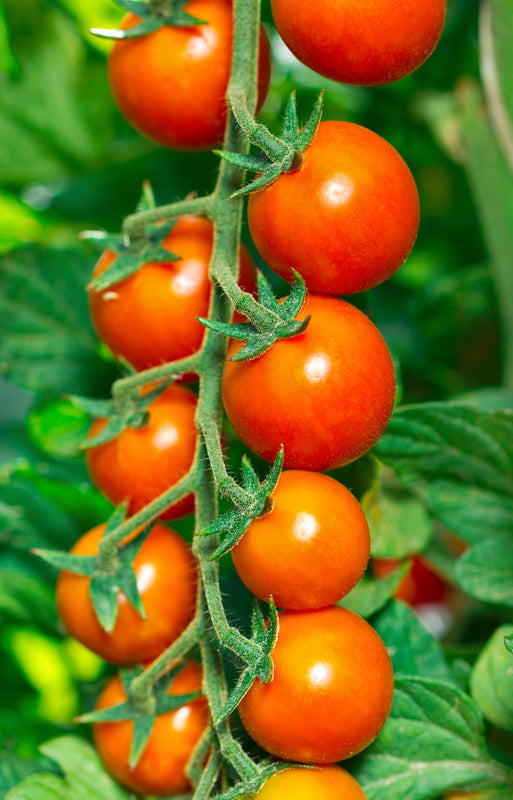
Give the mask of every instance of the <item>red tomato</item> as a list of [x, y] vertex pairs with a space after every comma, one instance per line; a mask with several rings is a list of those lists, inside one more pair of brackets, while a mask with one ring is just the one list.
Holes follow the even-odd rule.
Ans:
[[[129, 515], [135, 513], [177, 482], [187, 473], [192, 465], [195, 452], [197, 433], [194, 421], [197, 399], [193, 392], [181, 386], [171, 385], [148, 406], [149, 422], [141, 428], [127, 427], [116, 437], [105, 444], [86, 450], [86, 463], [92, 482], [115, 506], [125, 500], [129, 501]], [[174, 519], [192, 512], [195, 498], [190, 494], [170, 507], [160, 518], [165, 519]], [[98, 418], [90, 428], [90, 437], [96, 436], [105, 426], [107, 420]]]
[[272, 595], [277, 606], [289, 609], [311, 609], [331, 605], [344, 596], [355, 586], [364, 573], [370, 553], [370, 538], [367, 520], [359, 503], [345, 487], [332, 478], [321, 473], [291, 470], [281, 474], [273, 496], [274, 506], [272, 511], [264, 517], [253, 521], [241, 540], [231, 551], [234, 565], [241, 579], [251, 592], [264, 601]]
[[[209, 24], [179, 27], [165, 26], [143, 37], [116, 41], [110, 54], [108, 65], [110, 83], [113, 96], [122, 114], [141, 134], [163, 146], [179, 150], [195, 150], [210, 149], [222, 143], [227, 117], [226, 93], [231, 69], [232, 34], [233, 21], [231, 0], [191, 0], [184, 6], [184, 11]], [[260, 38], [258, 106], [262, 106], [268, 91], [270, 78], [270, 47], [265, 31], [261, 28]], [[125, 29], [132, 27], [140, 20], [130, 12], [120, 26]]]
[[[273, 461], [282, 443], [285, 449], [284, 463], [286, 468], [324, 471], [347, 464], [367, 452], [382, 434], [393, 410], [395, 391], [395, 376], [391, 356], [379, 331], [362, 312], [341, 299], [310, 295], [297, 318], [303, 319], [311, 313], [312, 317], [305, 332], [292, 338], [280, 340], [261, 356], [250, 361], [226, 362], [223, 379], [223, 398], [228, 417], [237, 434], [246, 445], [263, 458]], [[242, 345], [233, 343], [229, 352], [233, 355]]]
[[366, 800], [366, 796], [357, 782], [347, 771], [337, 766], [325, 766], [315, 769], [291, 768], [277, 773], [265, 782], [255, 796], [255, 800]]
[[250, 195], [248, 209], [249, 227], [255, 244], [263, 259], [279, 274], [290, 280], [292, 267], [301, 273], [309, 290], [316, 293], [335, 295], [357, 293], [377, 285], [391, 276], [403, 263], [414, 244], [419, 224], [419, 202], [415, 182], [405, 162], [396, 150], [380, 136], [364, 127], [349, 122], [329, 121], [320, 124], [312, 142], [305, 151], [303, 163], [299, 169], [282, 175], [271, 185]]
[[[93, 727], [93, 737], [96, 748], [107, 769], [122, 785], [138, 794], [165, 795], [181, 794], [190, 790], [191, 786], [184, 770], [200, 737], [207, 726], [209, 718], [206, 700], [202, 696], [192, 702], [157, 717], [148, 742], [137, 765], [132, 769], [128, 765], [133, 729], [133, 720], [95, 723]], [[171, 695], [191, 693], [201, 689], [201, 667], [195, 663], [188, 663], [171, 682], [168, 692]], [[122, 703], [127, 699], [119, 676], [115, 676], [107, 685], [99, 697], [96, 709], [103, 709]]]
[[[405, 576], [394, 593], [394, 597], [414, 607], [428, 603], [442, 603], [448, 599], [451, 593], [451, 589], [445, 581], [419, 556], [414, 556], [410, 570]], [[395, 569], [401, 563], [400, 559], [394, 559], [372, 558], [372, 571], [376, 577], [384, 577]]]
[[[197, 577], [193, 556], [183, 539], [175, 531], [161, 525], [155, 525], [132, 562], [140, 595], [146, 614], [146, 619], [142, 618], [122, 593], [118, 591], [119, 609], [115, 627], [109, 635], [98, 622], [89, 594], [90, 578], [67, 571], [61, 571], [57, 583], [57, 606], [60, 618], [70, 635], [107, 661], [121, 665], [129, 665], [153, 660], [180, 635], [194, 615]], [[92, 529], [78, 540], [70, 552], [77, 555], [97, 555], [100, 540], [107, 526], [103, 524]]]
[[308, 763], [331, 763], [351, 757], [367, 747], [381, 731], [390, 711], [393, 689], [393, 674], [391, 662], [384, 644], [372, 627], [358, 615], [340, 607], [335, 606], [324, 609], [308, 611], [286, 611], [281, 613], [278, 639], [273, 654], [274, 678], [267, 686], [257, 679], [238, 707], [245, 728], [258, 744], [270, 753], [283, 759]]
[[[206, 329], [195, 318], [208, 316], [211, 285], [208, 272], [213, 240], [213, 225], [209, 220], [191, 216], [180, 219], [163, 241], [163, 247], [180, 256], [179, 260], [162, 263], [152, 262], [146, 263], [135, 273], [123, 281], [100, 292], [90, 291], [89, 306], [94, 327], [99, 337], [116, 356], [123, 358], [139, 371], [188, 356], [199, 350]], [[240, 286], [246, 291], [254, 292], [256, 288], [255, 265], [243, 245], [240, 252]], [[117, 259], [113, 251], [105, 251], [95, 267], [94, 276], [100, 275]]]
[[434, 50], [442, 33], [446, 10], [446, 0], [351, 0], [317, 0], [314, 8], [309, 0], [271, 0], [272, 13], [278, 31], [292, 52], [307, 66], [326, 77], [345, 83], [364, 85], [378, 85], [393, 82], [413, 72], [424, 63]]

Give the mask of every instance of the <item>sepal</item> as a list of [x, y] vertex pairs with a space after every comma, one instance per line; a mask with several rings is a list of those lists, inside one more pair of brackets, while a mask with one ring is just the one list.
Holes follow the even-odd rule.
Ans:
[[184, 11], [184, 7], [189, 0], [160, 0], [160, 2], [144, 2], [140, 0], [116, 0], [117, 5], [126, 11], [134, 13], [140, 18], [140, 22], [131, 28], [123, 29], [112, 29], [92, 28], [90, 32], [95, 36], [117, 40], [137, 38], [150, 34], [163, 26], [184, 27], [208, 23]]

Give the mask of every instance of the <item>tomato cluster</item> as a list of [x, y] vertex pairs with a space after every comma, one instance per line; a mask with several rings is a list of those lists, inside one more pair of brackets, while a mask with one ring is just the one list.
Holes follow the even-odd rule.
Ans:
[[[395, 401], [395, 369], [385, 341], [370, 319], [340, 296], [364, 291], [389, 278], [403, 264], [415, 241], [419, 223], [419, 201], [413, 176], [396, 150], [377, 134], [351, 122], [322, 122], [295, 166], [249, 198], [248, 221], [254, 244], [271, 268], [288, 280], [296, 269], [303, 277], [308, 291], [297, 318], [307, 323], [299, 334], [281, 340], [252, 360], [232, 361], [242, 344], [230, 343], [221, 390], [228, 419], [245, 446], [271, 462], [284, 447], [284, 464], [265, 516], [254, 519], [232, 552], [234, 567], [250, 591], [266, 602], [272, 597], [280, 610], [272, 681], [256, 680], [239, 705], [240, 720], [259, 745], [278, 758], [324, 766], [314, 770], [288, 769], [267, 780], [256, 795], [261, 800], [277, 798], [366, 800], [354, 778], [333, 763], [357, 754], [377, 737], [389, 714], [394, 683], [392, 665], [384, 644], [368, 622], [337, 604], [354, 588], [366, 570], [370, 551], [369, 529], [363, 511], [349, 490], [323, 472], [348, 464], [369, 451], [387, 426]], [[221, 143], [227, 119], [226, 98], [233, 46], [232, 0], [189, 0], [182, 10], [202, 22], [161, 26], [148, 35], [116, 41], [109, 58], [109, 77], [114, 97], [125, 118], [141, 133], [165, 147], [187, 150], [210, 148]], [[183, 217], [164, 238], [161, 246], [175, 255], [167, 262], [145, 262], [134, 274], [105, 289], [90, 291], [90, 311], [97, 334], [116, 357], [139, 371], [189, 357], [201, 348], [204, 332], [196, 317], [208, 316], [213, 226], [207, 218]], [[302, 61], [325, 76], [352, 83], [376, 84], [398, 79], [420, 66], [434, 48], [444, 22], [445, 0], [378, 0], [371, 2], [322, 0], [314, 7], [304, 0], [271, 0], [277, 30]], [[117, 622], [109, 634], [100, 626], [90, 599], [90, 577], [63, 571], [57, 591], [60, 615], [69, 632], [112, 663], [123, 665], [152, 661], [180, 635], [195, 614], [196, 572], [193, 557], [179, 535], [158, 522], [144, 541], [132, 564], [146, 616], [142, 618], [120, 591]], [[87, 466], [94, 483], [113, 504], [125, 503], [131, 516], [181, 481], [195, 466], [198, 452], [197, 391], [184, 385], [195, 377], [187, 374], [165, 389], [148, 404], [142, 425], [128, 425], [112, 439], [88, 447]], [[133, 720], [103, 721], [94, 724], [94, 742], [110, 773], [132, 792], [169, 796], [190, 790], [185, 766], [209, 720], [206, 700], [200, 697], [158, 717], [137, 765], [129, 767]], [[190, 661], [170, 683], [170, 696], [201, 689], [201, 667]], [[262, 105], [269, 85], [270, 57], [264, 29], [259, 33], [258, 105]], [[100, 694], [99, 710], [127, 701], [126, 686], [115, 676]], [[73, 548], [73, 554], [97, 554], [105, 525], [87, 533]], [[194, 511], [193, 492], [165, 508], [160, 521], [175, 519]], [[245, 248], [240, 249], [240, 287], [254, 292], [254, 266]], [[115, 262], [118, 254], [106, 250], [94, 270], [97, 278]], [[90, 437], [104, 433], [108, 419], [94, 421]], [[120, 25], [126, 31], [141, 21], [130, 13]]]

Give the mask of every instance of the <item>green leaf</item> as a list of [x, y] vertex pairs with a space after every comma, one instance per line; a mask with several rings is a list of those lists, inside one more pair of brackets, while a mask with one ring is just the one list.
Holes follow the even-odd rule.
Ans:
[[506, 411], [483, 413], [469, 407], [460, 407], [445, 403], [428, 403], [395, 410], [388, 428], [375, 447], [374, 452], [384, 463], [395, 469], [401, 481], [416, 490], [440, 520], [455, 533], [470, 542], [488, 538], [491, 530], [497, 533], [510, 532], [513, 527], [513, 413]]
[[27, 427], [31, 440], [44, 451], [55, 458], [70, 458], [78, 456], [80, 446], [90, 426], [90, 417], [75, 404], [65, 399], [58, 399], [47, 402], [40, 402], [35, 409], [30, 412], [27, 418]]
[[476, 598], [486, 602], [497, 603], [513, 606], [513, 535], [505, 535], [493, 536], [487, 540], [477, 543], [459, 559], [455, 568], [455, 574], [463, 589]]
[[384, 487], [377, 491], [372, 488], [362, 497], [362, 507], [367, 517], [371, 534], [371, 552], [374, 557], [389, 558], [401, 558], [423, 551], [431, 538], [432, 532], [431, 520], [423, 504], [404, 491], [392, 490]]
[[373, 626], [386, 645], [391, 657], [395, 676], [411, 676], [426, 677], [447, 682], [452, 682], [449, 668], [444, 657], [442, 647], [435, 637], [427, 631], [412, 610], [400, 601], [392, 601], [378, 616], [373, 619]]
[[51, 771], [52, 764], [45, 759], [31, 760], [20, 757], [10, 752], [0, 752], [0, 796], [5, 797], [8, 791], [19, 784], [25, 778], [32, 774], [43, 771], [47, 773]]
[[511, 634], [511, 625], [504, 625], [496, 630], [482, 651], [472, 671], [470, 684], [472, 695], [485, 717], [496, 726], [505, 730], [513, 731], [513, 659], [503, 643], [506, 636]]
[[491, 0], [490, 6], [495, 64], [495, 69], [506, 111], [513, 127], [513, 91], [510, 78], [513, 73], [513, 8], [509, 0]]
[[425, 679], [398, 677], [391, 714], [381, 734], [358, 761], [354, 774], [364, 791], [368, 800], [395, 800], [406, 797], [410, 800], [430, 800], [447, 791], [458, 787], [473, 788], [489, 785], [513, 785], [513, 774], [492, 759], [487, 751], [481, 714], [472, 699], [451, 685]]
[[505, 646], [508, 651], [512, 654], [513, 654], [513, 632], [509, 633], [505, 636]]
[[35, 625], [49, 632], [54, 633], [57, 625], [57, 616], [55, 606], [53, 587], [44, 583], [39, 575], [27, 565], [20, 563], [16, 565], [0, 564], [0, 620], [3, 626], [8, 622]]
[[96, 339], [91, 328], [84, 288], [90, 268], [88, 262], [80, 252], [67, 250], [52, 250], [28, 246], [0, 258], [0, 368], [16, 383], [29, 389], [60, 394], [71, 391], [94, 396], [105, 394], [116, 374], [112, 366], [98, 357]]
[[52, 740], [41, 746], [41, 752], [59, 765], [64, 777], [59, 777], [48, 772], [40, 772], [32, 774], [6, 794], [5, 800], [92, 800], [126, 800], [132, 796], [123, 790], [105, 771], [98, 756], [91, 745], [80, 739], [69, 735]]
[[394, 592], [398, 587], [410, 568], [409, 562], [405, 561], [384, 578], [377, 580], [364, 576], [349, 594], [337, 603], [338, 604], [351, 610], [363, 617], [366, 618], [374, 614], [382, 608], [392, 596]]

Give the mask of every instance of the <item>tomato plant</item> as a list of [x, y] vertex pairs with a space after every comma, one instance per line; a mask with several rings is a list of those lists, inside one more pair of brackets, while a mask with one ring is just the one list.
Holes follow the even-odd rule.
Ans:
[[382, 641], [372, 627], [359, 616], [345, 609], [335, 606], [324, 609], [308, 611], [286, 611], [281, 613], [278, 638], [273, 654], [274, 672], [272, 681], [266, 685], [258, 679], [243, 699], [239, 707], [240, 717], [246, 729], [259, 745], [269, 752], [284, 759], [309, 763], [331, 763], [351, 757], [369, 745], [378, 734], [386, 721], [392, 701], [393, 673], [389, 655]]
[[[94, 723], [93, 735], [96, 748], [109, 772], [122, 784], [138, 794], [169, 795], [184, 793], [190, 789], [190, 783], [185, 773], [185, 767], [196, 744], [208, 724], [209, 718], [206, 700], [201, 697], [157, 717], [143, 754], [135, 767], [131, 768], [129, 762], [133, 725], [133, 720]], [[187, 694], [201, 690], [201, 668], [196, 662], [189, 662], [169, 684], [168, 694], [173, 695]], [[105, 709], [126, 701], [126, 694], [119, 676], [114, 676], [100, 694], [96, 709]]]
[[263, 600], [268, 600], [271, 594], [278, 607], [290, 609], [310, 609], [331, 605], [349, 592], [363, 576], [369, 556], [370, 536], [366, 518], [358, 502], [344, 486], [325, 474], [291, 470], [282, 472], [272, 496], [273, 510], [262, 518], [253, 520], [243, 537], [231, 552], [234, 564], [239, 576], [252, 593]]
[[308, 769], [294, 768], [282, 771], [276, 774], [267, 781], [258, 792], [256, 796], [257, 800], [282, 800], [286, 798], [294, 800], [366, 800], [364, 792], [352, 776], [339, 766], [325, 766], [317, 769]]
[[[122, 593], [118, 592], [119, 607], [115, 626], [111, 633], [107, 633], [100, 625], [89, 595], [90, 578], [68, 571], [60, 571], [56, 592], [58, 613], [68, 633], [110, 663], [129, 665], [154, 659], [177, 638], [194, 616], [196, 593], [196, 570], [193, 557], [184, 540], [174, 531], [162, 525], [155, 525], [134, 558], [133, 567], [140, 596], [145, 612], [144, 620]], [[71, 549], [72, 555], [97, 555], [99, 542], [105, 531], [106, 524], [94, 528], [80, 538]]]
[[[149, 421], [140, 428], [127, 427], [115, 438], [104, 444], [89, 448], [86, 453], [86, 462], [92, 481], [109, 500], [116, 505], [128, 499], [129, 513], [133, 513], [144, 506], [182, 478], [192, 466], [196, 445], [197, 434], [194, 419], [197, 398], [193, 392], [183, 387], [172, 385], [163, 391], [148, 407]], [[173, 519], [190, 513], [194, 505], [193, 495], [188, 495], [172, 506], [161, 516], [165, 519]], [[106, 419], [98, 418], [92, 425], [89, 435], [94, 436], [101, 432], [106, 424]]]
[[[110, 54], [108, 65], [109, 79], [114, 99], [125, 118], [142, 134], [163, 146], [180, 150], [211, 149], [222, 142], [227, 120], [225, 95], [230, 74], [233, 19], [231, 0], [189, 0], [184, 11], [208, 24], [180, 27], [163, 26], [145, 37], [117, 41]], [[268, 91], [270, 76], [270, 56], [268, 39], [262, 27], [259, 42], [259, 105], [263, 104]], [[124, 29], [132, 27], [140, 21], [136, 15], [128, 14], [122, 24]]]
[[[327, 470], [349, 463], [370, 449], [386, 427], [393, 408], [395, 396], [395, 374], [389, 351], [381, 335], [369, 319], [357, 309], [340, 299], [309, 295], [299, 315], [299, 319], [311, 318], [305, 332], [293, 338], [280, 340], [268, 351], [254, 360], [238, 362], [227, 361], [223, 378], [223, 398], [227, 415], [237, 434], [248, 447], [262, 457], [272, 460], [283, 443], [285, 450], [284, 466], [296, 469]], [[241, 347], [235, 343], [229, 351], [233, 355]]]
[[272, 0], [272, 11], [275, 24], [284, 41], [298, 58], [310, 68], [331, 79], [350, 84], [375, 85], [390, 83], [406, 76], [421, 66], [434, 50], [442, 33], [446, 9], [446, 0], [408, 0], [398, 3], [393, 0], [375, 0], [365, 4], [357, 0], [321, 0], [316, 4], [314, 14], [308, 0]]
[[[99, 337], [116, 356], [123, 358], [139, 371], [188, 356], [200, 348], [205, 329], [196, 318], [207, 316], [211, 289], [208, 268], [212, 251], [213, 225], [209, 220], [196, 217], [184, 217], [177, 222], [163, 241], [163, 247], [180, 257], [177, 261], [145, 263], [136, 273], [119, 283], [100, 291], [92, 290], [89, 295], [89, 306], [94, 327]], [[240, 260], [240, 286], [246, 291], [254, 292], [256, 286], [254, 265], [246, 248], [241, 245]], [[100, 276], [116, 259], [115, 252], [105, 251], [94, 269], [94, 276]]]
[[248, 207], [248, 221], [255, 245], [266, 262], [283, 277], [290, 279], [294, 268], [301, 273], [310, 291], [330, 295], [349, 294], [366, 290], [386, 280], [401, 266], [414, 244], [419, 224], [419, 202], [415, 182], [407, 166], [397, 151], [381, 137], [366, 128], [349, 122], [327, 121], [320, 124], [311, 144], [305, 150], [303, 163], [298, 169], [282, 175], [270, 185], [250, 195]]

